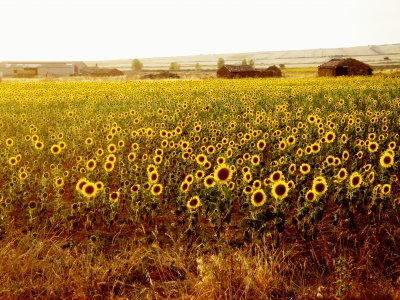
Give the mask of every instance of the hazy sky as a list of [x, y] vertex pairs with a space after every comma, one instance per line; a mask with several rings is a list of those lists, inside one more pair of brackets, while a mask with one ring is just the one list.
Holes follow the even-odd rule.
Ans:
[[9, 60], [91, 60], [200, 54], [207, 54], [340, 47], [400, 43], [400, 0], [394, 0], [207, 0], [0, 0], [0, 61]]

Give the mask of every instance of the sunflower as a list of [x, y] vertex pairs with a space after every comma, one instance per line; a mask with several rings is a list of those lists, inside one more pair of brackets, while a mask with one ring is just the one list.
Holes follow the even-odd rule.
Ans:
[[190, 187], [190, 183], [186, 182], [188, 181], [183, 181], [180, 186], [180, 192], [182, 193], [186, 193], [188, 192]]
[[108, 152], [111, 153], [115, 153], [117, 149], [117, 147], [114, 143], [110, 143], [107, 147]]
[[101, 157], [102, 156], [104, 155], [104, 150], [102, 148], [98, 148], [96, 152], [96, 155]]
[[325, 135], [325, 141], [330, 144], [331, 143], [333, 143], [336, 137], [336, 134], [332, 131], [328, 131]]
[[309, 164], [305, 163], [301, 164], [300, 168], [300, 172], [304, 175], [308, 174], [311, 170], [311, 168]]
[[155, 170], [151, 171], [153, 172], [148, 173], [148, 181], [152, 184], [154, 184], [158, 182], [159, 176], [158, 172]]
[[264, 150], [264, 149], [266, 146], [266, 141], [264, 139], [260, 139], [259, 142], [258, 140], [256, 145], [258, 150], [260, 151]]
[[373, 171], [371, 171], [367, 176], [369, 183], [373, 183], [375, 179], [375, 172]]
[[115, 164], [114, 163], [110, 161], [106, 161], [103, 166], [103, 167], [106, 172], [110, 172], [113, 171], [113, 170], [115, 166]]
[[93, 139], [89, 137], [90, 138], [86, 138], [85, 143], [87, 145], [92, 145], [93, 143]]
[[56, 187], [62, 187], [64, 184], [64, 179], [61, 177], [57, 177], [59, 178], [55, 178], [54, 183]]
[[233, 173], [231, 169], [228, 165], [225, 164], [221, 164], [217, 166], [217, 167], [214, 171], [214, 178], [217, 183], [221, 183], [225, 184], [229, 182], [229, 181], [232, 177], [232, 173]]
[[14, 145], [14, 143], [13, 139], [9, 138], [5, 141], [6, 146], [10, 147]]
[[391, 152], [385, 151], [380, 157], [380, 158], [379, 162], [381, 167], [386, 168], [387, 168], [391, 167], [394, 163], [394, 154], [393, 156]]
[[335, 157], [331, 155], [328, 155], [325, 160], [326, 164], [329, 166], [330, 166], [334, 165]]
[[378, 148], [379, 148], [379, 144], [377, 142], [373, 141], [369, 143], [368, 146], [368, 151], [371, 153], [377, 152]]
[[206, 188], [210, 188], [216, 185], [216, 182], [213, 176], [211, 175], [209, 175], [205, 177], [203, 181], [204, 185]]
[[153, 158], [154, 163], [157, 165], [161, 164], [162, 160], [163, 160], [163, 156], [159, 155], [155, 155]]
[[44, 143], [41, 141], [36, 141], [34, 146], [36, 150], [37, 149], [38, 150], [42, 150], [44, 147]]
[[131, 151], [128, 155], [128, 160], [131, 162], [135, 161], [136, 157], [136, 153], [132, 152]]
[[263, 189], [257, 189], [252, 193], [251, 197], [251, 201], [252, 205], [256, 207], [260, 207], [260, 206], [264, 205], [267, 199], [266, 195]]
[[280, 171], [276, 171], [272, 173], [269, 177], [270, 181], [272, 182], [276, 182], [284, 179], [283, 173]]
[[349, 183], [351, 188], [359, 188], [361, 185], [363, 181], [361, 174], [357, 172], [353, 172], [350, 176]]
[[79, 179], [79, 180], [76, 185], [76, 190], [81, 193], [82, 193], [84, 185], [88, 183], [89, 182], [86, 178], [83, 178]]
[[91, 182], [87, 182], [83, 187], [82, 189], [82, 193], [85, 197], [90, 198], [94, 197], [96, 195], [97, 191], [96, 185], [95, 184]]
[[256, 154], [252, 156], [251, 159], [251, 163], [253, 166], [257, 166], [259, 165], [261, 160], [260, 161], [260, 156]]
[[196, 162], [201, 166], [203, 166], [206, 162], [207, 161], [207, 157], [206, 155], [201, 153], [202, 154], [197, 155], [196, 158]]
[[343, 144], [346, 144], [348, 140], [348, 136], [346, 134], [342, 134], [340, 138], [340, 142]]
[[282, 140], [278, 145], [278, 149], [282, 151], [286, 149], [287, 145], [285, 141]]
[[195, 178], [198, 180], [200, 180], [204, 178], [205, 172], [202, 170], [197, 170], [195, 173]]
[[156, 184], [151, 187], [151, 193], [153, 196], [157, 196], [161, 195], [161, 194], [163, 190], [163, 186], [160, 184]]
[[313, 150], [312, 151], [312, 146], [306, 146], [305, 150], [305, 154], [308, 155], [312, 154]]
[[348, 175], [348, 173], [346, 169], [345, 168], [341, 168], [337, 174], [336, 177], [338, 181], [342, 181], [346, 179]]
[[243, 180], [248, 183], [251, 182], [252, 178], [253, 178], [251, 172], [247, 172], [243, 173]]
[[306, 193], [305, 197], [306, 201], [311, 202], [315, 201], [317, 198], [317, 197], [314, 191], [312, 190], [308, 190]]
[[396, 142], [392, 141], [388, 144], [388, 148], [392, 150], [394, 150], [396, 147]]
[[201, 206], [202, 204], [199, 197], [198, 196], [194, 196], [192, 197], [187, 201], [186, 205], [188, 209], [193, 210], [194, 210]]
[[52, 145], [50, 151], [51, 149], [51, 153], [56, 155], [60, 153], [61, 151], [61, 149], [59, 145]]
[[259, 180], [254, 180], [252, 186], [254, 190], [260, 189], [262, 185], [262, 182]]
[[104, 189], [104, 183], [100, 181], [97, 181], [95, 184], [96, 187], [98, 191], [100, 191]]
[[319, 143], [315, 143], [311, 145], [312, 151], [314, 153], [319, 153], [321, 148]]
[[114, 191], [110, 193], [109, 196], [109, 201], [113, 203], [119, 202], [118, 201], [120, 196], [120, 192], [118, 191]]
[[11, 157], [8, 161], [9, 164], [13, 166], [17, 164], [18, 162], [16, 158], [15, 157]]
[[296, 143], [296, 139], [294, 135], [290, 135], [287, 139], [288, 146], [289, 145], [294, 145]]
[[271, 193], [274, 198], [278, 200], [282, 200], [288, 196], [289, 187], [287, 183], [285, 181], [281, 180], [277, 181], [272, 184]]
[[346, 150], [345, 149], [342, 153], [342, 159], [343, 161], [347, 161], [349, 157], [350, 156], [348, 151]]
[[225, 162], [225, 158], [221, 156], [217, 157], [217, 161], [216, 159], [218, 165], [224, 164]]
[[386, 196], [390, 194], [391, 192], [391, 185], [389, 184], [384, 184], [382, 187], [382, 194]]
[[320, 196], [324, 194], [327, 190], [328, 186], [324, 177], [320, 176], [318, 177], [316, 177], [313, 181], [312, 187], [312, 191], [317, 195]]
[[140, 190], [140, 186], [139, 184], [136, 184], [132, 185], [130, 189], [132, 193], [138, 193]]
[[86, 169], [89, 171], [93, 171], [96, 167], [97, 165], [96, 161], [93, 159], [89, 159], [91, 160], [87, 161], [86, 165]]
[[294, 174], [296, 170], [296, 164], [292, 163], [289, 167], [288, 170], [290, 174]]
[[28, 177], [28, 173], [24, 171], [25, 172], [19, 172], [18, 176], [20, 180], [24, 180]]

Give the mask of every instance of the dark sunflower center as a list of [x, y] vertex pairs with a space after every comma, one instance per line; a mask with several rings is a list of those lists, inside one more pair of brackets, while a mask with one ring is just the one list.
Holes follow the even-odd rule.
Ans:
[[383, 161], [384, 161], [385, 164], [390, 164], [392, 160], [390, 156], [385, 156]]
[[314, 194], [312, 193], [308, 193], [307, 195], [307, 199], [308, 201], [312, 201], [314, 198]]
[[93, 194], [94, 192], [94, 187], [91, 185], [85, 187], [85, 192], [88, 194]]
[[352, 179], [352, 183], [355, 187], [356, 186], [360, 183], [360, 177], [357, 176]]
[[262, 193], [260, 192], [256, 192], [254, 195], [254, 202], [257, 203], [261, 203], [264, 199], [264, 197]]
[[321, 183], [317, 183], [315, 187], [315, 190], [320, 193], [324, 191], [325, 189], [325, 184]]
[[157, 193], [159, 193], [161, 190], [159, 186], [155, 186], [154, 188], [154, 192]]
[[275, 191], [278, 196], [282, 196], [286, 193], [286, 189], [285, 185], [281, 184], [280, 184], [276, 186]]
[[219, 170], [217, 175], [219, 180], [223, 181], [228, 179], [230, 174], [229, 169], [225, 168], [223, 168]]

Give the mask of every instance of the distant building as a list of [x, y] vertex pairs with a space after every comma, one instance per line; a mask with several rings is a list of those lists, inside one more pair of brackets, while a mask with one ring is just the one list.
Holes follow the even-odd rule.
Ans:
[[345, 58], [341, 59], [335, 58], [323, 64], [318, 67], [318, 76], [349, 76], [368, 75], [372, 75], [372, 70], [369, 65], [352, 58]]
[[268, 67], [265, 71], [267, 76], [265, 77], [282, 77], [282, 71], [276, 66], [275, 65]]
[[255, 69], [249, 65], [223, 65], [217, 72], [217, 77], [222, 78], [254, 78], [277, 77], [281, 77], [282, 75], [281, 70], [275, 66], [272, 66], [266, 69], [258, 70], [260, 69]]
[[0, 62], [0, 70], [4, 75], [6, 77], [46, 77], [48, 76], [53, 77], [69, 76], [77, 74], [80, 70], [82, 68], [86, 66], [83, 62]]
[[121, 76], [125, 74], [121, 71], [115, 68], [100, 68], [96, 66], [94, 67], [88, 67], [84, 68], [80, 71], [79, 75], [85, 76], [102, 77], [117, 76]]

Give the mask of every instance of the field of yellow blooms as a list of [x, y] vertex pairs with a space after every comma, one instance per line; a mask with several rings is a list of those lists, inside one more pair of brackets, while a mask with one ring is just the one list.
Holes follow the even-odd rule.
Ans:
[[[400, 78], [374, 77], [339, 78], [130, 82], [4, 82], [0, 84], [0, 236], [2, 240], [2, 261], [9, 259], [13, 248], [19, 249], [12, 265], [2, 265], [1, 294], [37, 297], [86, 296], [173, 297], [192, 295], [205, 299], [226, 298], [239, 293], [243, 299], [303, 296], [310, 299], [318, 294], [341, 298], [355, 290], [358, 282], [372, 282], [385, 287], [387, 297], [394, 297], [396, 282], [400, 275], [400, 221], [399, 217], [400, 195]], [[244, 263], [229, 251], [237, 251], [252, 258], [257, 252], [258, 264], [267, 268], [271, 254], [261, 255], [265, 251], [290, 247], [293, 251], [291, 268], [302, 274], [290, 275], [291, 283], [283, 272], [270, 275], [276, 278], [281, 276], [285, 284], [276, 279], [265, 287], [265, 277], [251, 275], [237, 269]], [[128, 259], [115, 275], [110, 261], [121, 258], [123, 253], [133, 255], [134, 249], [126, 250], [127, 241], [138, 249], [157, 248], [168, 263], [159, 261], [159, 267], [140, 265], [132, 276], [132, 262]], [[92, 258], [86, 267], [73, 265], [82, 271], [69, 276], [65, 270], [74, 266], [60, 262], [59, 257], [82, 258], [90, 254]], [[34, 261], [44, 258], [28, 252], [39, 244], [55, 255], [47, 257], [48, 268]], [[176, 243], [187, 250], [180, 267], [167, 253]], [[29, 275], [19, 274], [15, 269], [28, 256], [24, 269]], [[220, 270], [206, 276], [203, 269], [215, 269], [218, 257]], [[216, 275], [231, 269], [231, 277], [219, 280]], [[305, 278], [311, 278], [306, 288], [298, 283]], [[242, 275], [250, 276], [250, 283], [239, 280]], [[99, 267], [88, 276], [83, 270]], [[237, 280], [227, 283], [235, 274]], [[61, 252], [52, 248], [57, 243]], [[233, 267], [224, 270], [224, 263]], [[290, 264], [283, 258], [280, 264]], [[57, 261], [62, 267], [54, 269]]]

